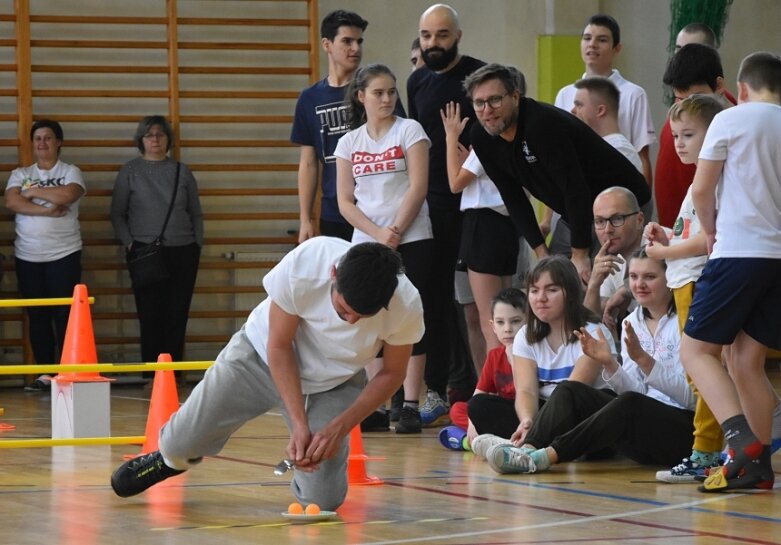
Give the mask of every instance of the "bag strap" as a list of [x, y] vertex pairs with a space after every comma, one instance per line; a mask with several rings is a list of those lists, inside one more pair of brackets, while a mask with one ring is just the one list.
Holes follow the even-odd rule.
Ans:
[[176, 168], [176, 172], [175, 176], [173, 193], [172, 197], [162, 229], [160, 234], [157, 238], [158, 241], [162, 241], [163, 236], [170, 218], [174, 204], [178, 189], [178, 185], [180, 173], [180, 169], [181, 163], [177, 160]]

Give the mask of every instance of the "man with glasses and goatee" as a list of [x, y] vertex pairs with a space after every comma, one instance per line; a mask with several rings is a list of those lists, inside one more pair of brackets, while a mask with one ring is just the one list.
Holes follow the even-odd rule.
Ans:
[[563, 216], [553, 236], [559, 242], [571, 247], [571, 258], [584, 282], [588, 283], [592, 273], [591, 252], [593, 245], [594, 218], [592, 204], [599, 193], [613, 186], [623, 187], [633, 194], [647, 217], [652, 205], [650, 190], [642, 174], [620, 153], [583, 122], [567, 112], [524, 96], [520, 89], [521, 73], [514, 67], [489, 63], [466, 78], [464, 85], [480, 124], [471, 127], [472, 145], [486, 172], [498, 188], [520, 235], [524, 237], [538, 256], [546, 255], [548, 250], [526, 191]]

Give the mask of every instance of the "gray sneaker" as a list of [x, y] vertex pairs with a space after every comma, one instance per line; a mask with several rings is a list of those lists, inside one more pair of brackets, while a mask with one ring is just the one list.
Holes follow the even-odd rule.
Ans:
[[532, 473], [536, 472], [536, 467], [535, 463], [529, 454], [521, 449], [510, 445], [503, 444], [495, 445], [488, 449], [486, 456], [486, 460], [492, 469], [501, 474], [512, 473]]
[[508, 445], [512, 444], [510, 440], [491, 434], [480, 434], [471, 443], [471, 448], [474, 453], [482, 458], [486, 458], [487, 453], [490, 447], [497, 445]]

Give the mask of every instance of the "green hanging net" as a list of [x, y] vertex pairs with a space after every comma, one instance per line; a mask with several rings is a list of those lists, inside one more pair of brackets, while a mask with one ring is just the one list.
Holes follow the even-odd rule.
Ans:
[[730, 6], [734, 0], [671, 0], [670, 7], [671, 14], [670, 37], [668, 49], [670, 53], [674, 53], [676, 36], [681, 29], [688, 24], [696, 22], [705, 24], [713, 30], [716, 36], [717, 48], [720, 44], [727, 23]]
[[[675, 43], [677, 35], [682, 28], [691, 23], [704, 23], [714, 31], [717, 47], [720, 45], [727, 22], [730, 8], [733, 0], [670, 0], [671, 19], [668, 49], [670, 56], [675, 52]], [[669, 106], [672, 102], [672, 92], [667, 88], [664, 95]]]

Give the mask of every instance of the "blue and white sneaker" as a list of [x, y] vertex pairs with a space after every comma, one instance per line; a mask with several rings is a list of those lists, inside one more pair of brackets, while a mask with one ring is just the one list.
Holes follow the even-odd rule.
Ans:
[[486, 459], [490, 467], [495, 471], [502, 474], [513, 473], [535, 473], [537, 470], [536, 464], [529, 453], [512, 445], [498, 444], [489, 448], [486, 454]]
[[656, 480], [669, 483], [677, 483], [694, 482], [698, 480], [697, 477], [703, 478], [707, 475], [706, 471], [713, 467], [721, 467], [721, 460], [709, 466], [703, 465], [689, 458], [684, 458], [682, 462], [669, 470], [659, 471], [656, 474]]
[[428, 390], [425, 402], [420, 408], [420, 416], [423, 427], [433, 427], [444, 426], [450, 424], [449, 411], [449, 406], [447, 402], [443, 400], [436, 391]]

